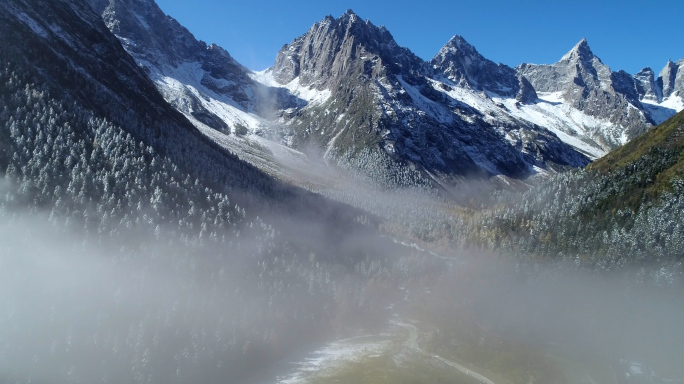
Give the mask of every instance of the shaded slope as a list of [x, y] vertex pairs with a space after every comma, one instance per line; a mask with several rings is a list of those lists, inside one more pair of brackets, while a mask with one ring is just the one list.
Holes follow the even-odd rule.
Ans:
[[[542, 128], [511, 116], [491, 100], [470, 88], [464, 89], [445, 76], [443, 80], [434, 80], [432, 76], [434, 69], [404, 48], [398, 46], [387, 30], [362, 19], [350, 10], [339, 18], [327, 17], [280, 51], [275, 65], [270, 71], [271, 76], [282, 84], [293, 82], [331, 91], [332, 97], [322, 104], [304, 108], [297, 115], [285, 120], [284, 138], [298, 149], [313, 144], [322, 147], [327, 157], [335, 159], [343, 165], [361, 170], [375, 178], [390, 180], [402, 178], [396, 174], [412, 175], [407, 178], [452, 180], [470, 176], [485, 178], [496, 175], [523, 178], [535, 173], [534, 167], [552, 168], [556, 165], [584, 166], [589, 160], [562, 142], [552, 133]], [[512, 75], [516, 85], [519, 81], [513, 72], [502, 67], [502, 76]], [[445, 68], [451, 67], [445, 62], [454, 58], [450, 56], [441, 61]], [[399, 180], [399, 184], [410, 184], [415, 180]], [[483, 107], [474, 100], [482, 98]]]

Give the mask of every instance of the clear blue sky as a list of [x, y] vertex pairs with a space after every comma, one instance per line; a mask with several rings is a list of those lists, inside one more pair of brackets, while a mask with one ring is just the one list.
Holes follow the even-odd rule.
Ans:
[[669, 58], [675, 61], [684, 57], [684, 0], [535, 0], [503, 0], [435, 1], [431, 0], [361, 1], [263, 0], [241, 1], [209, 0], [156, 0], [164, 12], [175, 18], [199, 39], [222, 46], [240, 63], [253, 70], [262, 70], [272, 65], [280, 48], [308, 30], [312, 24], [329, 15], [339, 18], [349, 7], [362, 18], [387, 27], [399, 45], [406, 47], [425, 60], [431, 59], [453, 35], [461, 35], [488, 59], [514, 67], [523, 62], [540, 64], [556, 62], [580, 40], [586, 37], [593, 52], [614, 70], [623, 69], [632, 74], [647, 66], [652, 67], [657, 75]]

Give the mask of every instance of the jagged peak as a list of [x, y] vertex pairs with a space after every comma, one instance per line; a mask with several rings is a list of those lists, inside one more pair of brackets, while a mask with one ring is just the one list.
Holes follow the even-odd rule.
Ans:
[[476, 50], [473, 45], [472, 45], [465, 40], [462, 36], [458, 35], [454, 35], [447, 43], [444, 47], [449, 47], [463, 50], [468, 51], [476, 51]]
[[659, 76], [661, 77], [665, 77], [670, 76], [678, 70], [678, 65], [674, 63], [671, 59], [668, 59], [668, 61], [662, 70], [660, 71]]
[[644, 67], [634, 76], [641, 76], [645, 75], [648, 76], [652, 76], [654, 75], [654, 71], [649, 67]]
[[440, 51], [437, 55], [438, 56], [452, 55], [456, 53], [461, 56], [479, 56], [479, 54], [473, 45], [469, 44], [462, 36], [458, 35], [454, 35]]
[[352, 23], [361, 20], [361, 18], [351, 9], [347, 9], [344, 14], [341, 15], [338, 19], [338, 20], [343, 21], [347, 21]]
[[590, 61], [596, 57], [591, 50], [588, 43], [586, 38], [583, 38], [580, 42], [575, 45], [572, 50], [562, 57], [560, 61], [570, 61], [578, 59], [582, 61]]
[[680, 65], [681, 65], [684, 60], [684, 59], [681, 60], [677, 62], [674, 62], [670, 59], [668, 59], [668, 61], [665, 66], [663, 70], [671, 70], [676, 68]]

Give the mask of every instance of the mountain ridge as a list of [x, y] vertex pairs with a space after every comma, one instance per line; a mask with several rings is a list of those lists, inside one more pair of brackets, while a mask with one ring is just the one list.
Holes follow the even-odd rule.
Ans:
[[[622, 71], [613, 72], [596, 57], [584, 38], [557, 63], [549, 65], [522, 64], [514, 69], [487, 59], [457, 34], [429, 61], [421, 60], [408, 49], [399, 46], [385, 27], [378, 27], [349, 10], [337, 18], [328, 15], [279, 51], [273, 67], [259, 74], [251, 73], [227, 55], [217, 66], [230, 69], [222, 72], [233, 76], [213, 76], [206, 57], [190, 56], [186, 64], [176, 67], [170, 62], [159, 64], [159, 57], [148, 60], [144, 36], [134, 36], [121, 29], [126, 23], [117, 22], [116, 13], [104, 10], [102, 15], [139, 64], [145, 66], [166, 99], [205, 132], [214, 129], [229, 135], [222, 141], [238, 152], [243, 152], [248, 141], [270, 139], [268, 146], [280, 145], [301, 151], [312, 145], [317, 146], [328, 161], [386, 179], [395, 179], [407, 171], [430, 185], [437, 179], [456, 181], [465, 176], [526, 178], [539, 173], [553, 172], [560, 166], [581, 166], [645, 131], [652, 124], [672, 114], [679, 108], [678, 94], [664, 102], [658, 96], [658, 80], [650, 81], [648, 71], [632, 76]], [[155, 24], [136, 19], [139, 31]], [[217, 91], [210, 86], [218, 81], [231, 84]], [[90, 0], [94, 6], [102, 8], [103, 0]], [[113, 0], [107, 7], [113, 9], [113, 4], [128, 0]], [[146, 2], [162, 14], [152, 0]], [[231, 134], [239, 134], [247, 139], [241, 141]]]

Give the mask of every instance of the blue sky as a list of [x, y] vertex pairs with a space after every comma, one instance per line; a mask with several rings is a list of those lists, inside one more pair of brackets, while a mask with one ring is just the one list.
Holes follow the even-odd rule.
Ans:
[[684, 16], [684, 0], [573, 0], [533, 0], [405, 1], [364, 1], [258, 0], [246, 1], [204, 0], [156, 0], [164, 12], [175, 18], [199, 39], [222, 46], [240, 63], [253, 70], [262, 70], [272, 65], [280, 48], [308, 30], [312, 24], [329, 15], [339, 18], [349, 7], [362, 18], [387, 27], [399, 45], [406, 47], [425, 60], [431, 59], [453, 35], [461, 35], [488, 59], [514, 67], [523, 62], [540, 64], [556, 62], [580, 40], [586, 37], [593, 52], [614, 70], [623, 69], [632, 74], [649, 65], [657, 74], [669, 59], [675, 61], [684, 57], [684, 35], [681, 21]]

